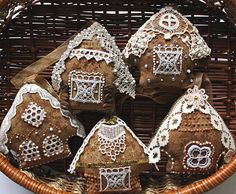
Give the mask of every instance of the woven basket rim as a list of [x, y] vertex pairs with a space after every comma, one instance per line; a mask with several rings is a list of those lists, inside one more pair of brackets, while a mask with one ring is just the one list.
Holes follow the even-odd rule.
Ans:
[[[36, 180], [35, 180], [24, 173], [12, 165], [6, 156], [2, 154], [0, 154], [0, 171], [16, 183], [33, 192], [40, 194], [40, 193], [45, 194], [71, 194], [71, 192], [67, 192], [60, 190], [58, 190], [40, 181]], [[214, 188], [222, 183], [236, 172], [236, 156], [234, 156], [234, 157], [231, 161], [231, 162], [225, 165], [219, 170], [208, 178], [198, 181], [189, 185], [187, 185], [175, 191], [168, 191], [164, 193], [167, 194], [194, 194], [206, 192]]]

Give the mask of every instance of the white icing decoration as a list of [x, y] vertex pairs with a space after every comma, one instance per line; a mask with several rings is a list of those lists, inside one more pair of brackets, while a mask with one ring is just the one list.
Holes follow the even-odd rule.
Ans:
[[[154, 64], [153, 68], [153, 72], [156, 76], [157, 74], [172, 75], [177, 75], [181, 73], [182, 69], [182, 53], [183, 49], [179, 47], [171, 45], [170, 46], [164, 45], [165, 46], [159, 45], [155, 47], [154, 46], [153, 55], [153, 64]], [[159, 66], [158, 64], [159, 62]]]
[[31, 126], [40, 127], [38, 126], [42, 125], [42, 123], [46, 117], [46, 113], [44, 109], [40, 106], [37, 105], [37, 103], [31, 102], [30, 102], [27, 108], [24, 113], [23, 113], [21, 118], [27, 123], [33, 125]]
[[[81, 146], [77, 152], [71, 164], [70, 165], [70, 169], [69, 167], [68, 172], [73, 173], [75, 171], [76, 165], [76, 164], [79, 160], [81, 155], [84, 151], [85, 147], [89, 144], [89, 141], [91, 138], [95, 133], [100, 128], [102, 124], [106, 123], [106, 119], [104, 118], [100, 120], [93, 128], [84, 140], [83, 144]], [[114, 117], [114, 118], [119, 126], [123, 126], [132, 136], [138, 143], [143, 149], [145, 154], [149, 155], [147, 154], [149, 153], [146, 147], [142, 142], [134, 133], [126, 124], [124, 121], [119, 118], [115, 116]]]
[[113, 56], [109, 53], [103, 51], [87, 49], [80, 48], [78, 49], [74, 49], [72, 50], [70, 55], [69, 57], [71, 58], [76, 57], [78, 60], [84, 57], [88, 60], [93, 59], [94, 59], [98, 62], [103, 60], [108, 64], [112, 62], [113, 62]]
[[60, 154], [61, 153], [64, 151], [63, 143], [61, 139], [56, 135], [50, 135], [52, 136], [48, 136], [43, 140], [43, 144], [42, 146], [44, 155], [47, 157], [49, 157]]
[[112, 161], [115, 161], [118, 155], [119, 155], [125, 151], [126, 147], [126, 135], [124, 127], [117, 124], [113, 125], [102, 124], [99, 129], [99, 131], [98, 133], [100, 145], [99, 150], [102, 154], [106, 155], [111, 158]]
[[[153, 150], [154, 148], [159, 147], [158, 148], [166, 146], [170, 140], [166, 137], [166, 141], [162, 141], [160, 146], [159, 139], [160, 134], [167, 130], [176, 130], [181, 123], [183, 114], [188, 114], [193, 112], [196, 110], [201, 112], [210, 116], [212, 126], [217, 130], [221, 132], [221, 139], [223, 146], [227, 149], [235, 151], [236, 150], [234, 138], [225, 124], [223, 120], [213, 107], [207, 102], [208, 97], [205, 93], [205, 89], [200, 89], [195, 85], [192, 89], [188, 89], [187, 93], [178, 99], [158, 129], [156, 134], [152, 140], [148, 147], [149, 150]], [[150, 163], [155, 163], [158, 161], [150, 156]]]
[[212, 163], [212, 158], [214, 150], [212, 144], [211, 146], [205, 145], [206, 146], [201, 146], [205, 144], [199, 144], [201, 145], [195, 144], [194, 144], [190, 146], [186, 152], [187, 155], [185, 159], [186, 161], [186, 168], [194, 169], [198, 168], [203, 169], [207, 169]]
[[70, 100], [76, 101], [84, 103], [94, 103], [98, 104], [102, 102], [103, 94], [103, 90], [105, 82], [105, 79], [103, 75], [99, 73], [92, 73], [77, 71], [74, 70], [70, 72], [69, 77], [70, 98]]
[[154, 163], [154, 164], [160, 161], [161, 157], [161, 152], [160, 148], [156, 146], [156, 147], [149, 150], [149, 161], [152, 161], [149, 163]]
[[24, 94], [30, 93], [33, 94], [37, 93], [40, 97], [42, 100], [46, 100], [50, 102], [51, 106], [56, 109], [59, 109], [62, 115], [70, 120], [70, 125], [76, 128], [77, 128], [77, 135], [83, 137], [85, 136], [85, 133], [83, 125], [67, 111], [62, 109], [61, 109], [59, 101], [47, 91], [44, 89], [35, 84], [25, 84], [18, 92], [12, 105], [4, 119], [1, 125], [0, 132], [0, 152], [7, 154], [9, 151], [5, 144], [8, 142], [7, 133], [10, 130], [11, 126], [11, 120], [15, 117], [16, 113], [16, 109], [18, 105], [19, 105], [23, 102], [24, 98], [23, 99]]
[[130, 180], [131, 178], [131, 170], [130, 166], [125, 166], [127, 167], [113, 168], [100, 168], [99, 172], [100, 176], [100, 192], [111, 191], [130, 190], [131, 188]]
[[33, 161], [40, 160], [41, 158], [39, 150], [35, 143], [30, 140], [28, 141], [24, 141], [19, 147], [20, 154], [24, 161], [24, 162], [28, 162]]
[[[73, 40], [71, 40], [66, 51], [63, 54], [60, 59], [56, 64], [53, 69], [51, 79], [52, 77], [52, 84], [55, 90], [59, 91], [60, 89], [62, 80], [61, 75], [66, 69], [66, 61], [74, 51], [73, 50], [80, 45], [83, 40], [91, 40], [94, 38], [99, 41], [100, 45], [108, 52], [108, 56], [112, 58], [112, 62], [114, 63], [114, 68], [116, 72], [117, 79], [113, 82], [117, 88], [121, 93], [125, 93], [129, 95], [134, 98], [135, 96], [135, 80], [129, 71], [128, 66], [123, 62], [122, 55], [113, 38], [101, 24], [95, 22], [89, 27], [83, 30], [79, 33], [76, 36]], [[109, 64], [111, 59], [109, 59]]]
[[[177, 11], [170, 7], [165, 7], [155, 14], [131, 37], [123, 51], [125, 58], [129, 58], [129, 55], [133, 54], [138, 57], [140, 57], [144, 54], [147, 49], [149, 44], [157, 35], [162, 34], [166, 40], [170, 40], [173, 36], [177, 36], [179, 38], [188, 46], [189, 50], [189, 55], [192, 60], [204, 58], [210, 55], [211, 51], [204, 40], [200, 35], [196, 27], [193, 26], [188, 19], [184, 17]], [[179, 18], [181, 18], [181, 22], [180, 24]]]
[[177, 17], [172, 13], [165, 13], [167, 14], [163, 14], [160, 18], [159, 25], [164, 28], [170, 31], [173, 30], [177, 29], [178, 28], [180, 23]]

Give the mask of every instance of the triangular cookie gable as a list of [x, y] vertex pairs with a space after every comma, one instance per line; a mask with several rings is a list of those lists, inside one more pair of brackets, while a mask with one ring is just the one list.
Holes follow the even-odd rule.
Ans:
[[200, 35], [196, 27], [193, 26], [188, 19], [183, 16], [177, 11], [170, 7], [165, 7], [155, 14], [142, 26], [139, 29], [129, 40], [123, 52], [124, 57], [129, 65], [140, 70], [139, 84], [140, 90], [136, 93], [142, 93], [145, 95], [151, 95], [150, 88], [155, 89], [159, 87], [164, 87], [169, 86], [179, 88], [185, 88], [195, 82], [196, 76], [194, 72], [194, 68], [199, 65], [206, 65], [208, 62], [207, 57], [210, 55], [211, 51], [204, 40]]
[[[84, 141], [74, 158], [70, 166], [69, 172], [72, 173], [80, 170], [78, 169], [83, 168], [85, 177], [88, 178], [87, 187], [87, 192], [115, 192], [130, 191], [134, 192], [141, 189], [139, 178], [139, 174], [144, 170], [147, 169], [148, 163], [148, 154], [146, 146], [145, 146], [125, 123], [126, 122], [115, 116], [109, 119], [103, 119], [98, 122], [91, 131]], [[120, 181], [117, 181], [112, 184], [113, 179], [118, 177]]]
[[0, 151], [6, 154], [10, 151], [19, 162], [20, 167], [27, 168], [51, 162], [60, 159], [68, 157], [70, 155], [70, 151], [67, 142], [70, 137], [77, 135], [81, 137], [85, 136], [83, 125], [67, 111], [61, 109], [59, 101], [46, 90], [35, 84], [25, 84], [18, 92], [12, 105], [4, 119], [1, 125], [0, 134]]
[[212, 106], [207, 101], [208, 96], [205, 93], [205, 89], [200, 89], [196, 86], [192, 89], [188, 89], [187, 93], [178, 99], [158, 129], [148, 148], [150, 152], [149, 160], [151, 164], [159, 161], [161, 151], [167, 153], [169, 160], [167, 166], [167, 171], [174, 173], [211, 173], [217, 170], [219, 160], [224, 155], [226, 160], [226, 157], [235, 152], [235, 141], [229, 130], [220, 116]]
[[[135, 81], [129, 71], [128, 66], [123, 62], [122, 55], [113, 38], [102, 25], [97, 22], [92, 22], [92, 24], [85, 28], [74, 37], [70, 42], [67, 49], [63, 54], [58, 62], [56, 63], [52, 72], [52, 83], [54, 88], [58, 91], [66, 85], [69, 89], [69, 100], [83, 104], [97, 105], [106, 103], [106, 101], [110, 101], [114, 92], [109, 96], [107, 90], [112, 90], [116, 89], [121, 93], [127, 94], [134, 98], [135, 96]], [[90, 109], [96, 109], [93, 105]]]

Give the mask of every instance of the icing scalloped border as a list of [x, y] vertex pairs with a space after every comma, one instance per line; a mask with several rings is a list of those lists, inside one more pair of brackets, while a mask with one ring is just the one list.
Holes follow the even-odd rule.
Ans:
[[12, 105], [4, 119], [1, 125], [0, 132], [0, 152], [2, 152], [6, 155], [9, 151], [5, 144], [8, 142], [7, 133], [10, 130], [11, 126], [11, 122], [12, 118], [16, 115], [16, 110], [17, 106], [21, 104], [23, 101], [23, 95], [27, 93], [31, 93], [32, 94], [36, 93], [44, 100], [48, 100], [53, 108], [58, 109], [59, 109], [62, 115], [70, 120], [70, 125], [76, 128], [77, 128], [77, 135], [81, 137], [85, 137], [85, 131], [83, 125], [74, 117], [73, 117], [69, 111], [61, 109], [60, 102], [53, 96], [47, 91], [44, 89], [35, 84], [25, 84], [18, 92]]
[[[159, 142], [160, 136], [162, 134], [166, 131], [176, 130], [180, 126], [182, 119], [182, 114], [187, 114], [191, 113], [196, 110], [197, 110], [205, 114], [210, 115], [212, 126], [217, 130], [221, 132], [221, 141], [223, 145], [226, 149], [235, 151], [236, 149], [234, 139], [232, 135], [223, 120], [217, 112], [207, 101], [208, 96], [205, 93], [205, 89], [198, 89], [198, 86], [195, 85], [193, 89], [189, 89], [186, 94], [179, 98], [170, 111], [158, 129], [156, 134], [151, 141], [148, 147], [149, 153], [150, 153], [149, 158], [149, 163], [156, 163], [160, 160], [159, 158], [155, 159], [151, 156], [156, 154], [152, 151], [157, 149], [166, 146], [169, 142], [169, 136], [167, 135], [166, 141]], [[224, 143], [223, 139], [227, 134], [228, 141]]]
[[[134, 35], [132, 35], [126, 46], [123, 51], [123, 54], [125, 58], [130, 58], [128, 57], [132, 54], [135, 56], [140, 57], [144, 54], [147, 49], [149, 44], [157, 34], [163, 34], [165, 38], [168, 35], [160, 30], [157, 30], [153, 28], [147, 28], [148, 25], [152, 26], [152, 21], [156, 19], [160, 14], [167, 12], [178, 15], [182, 18], [186, 25], [186, 26], [182, 31], [178, 32], [169, 31], [169, 35], [167, 39], [171, 39], [171, 37], [175, 35], [183, 41], [189, 48], [189, 55], [192, 60], [204, 58], [210, 55], [211, 54], [211, 50], [207, 45], [203, 38], [200, 35], [196, 27], [186, 18], [180, 13], [172, 8], [173, 7], [167, 7], [163, 8], [157, 13], [151, 16], [151, 18], [144, 23]], [[193, 26], [191, 31], [188, 31], [188, 26]], [[188, 33], [188, 36], [185, 35], [185, 33]]]
[[[76, 166], [77, 161], [79, 160], [81, 155], [84, 151], [85, 147], [88, 145], [89, 141], [91, 138], [99, 128], [106, 120], [107, 119], [103, 118], [95, 125], [91, 131], [84, 140], [83, 144], [81, 146], [77, 152], [67, 172], [74, 173]], [[145, 154], [147, 154], [148, 156], [149, 153], [146, 146], [134, 133], [127, 125], [123, 120], [115, 116], [113, 117], [115, 117], [118, 124], [124, 126], [124, 127], [133, 137], [143, 149]]]
[[108, 52], [109, 56], [112, 56], [112, 60], [114, 63], [114, 68], [113, 72], [117, 75], [117, 79], [113, 82], [117, 88], [121, 93], [125, 93], [129, 95], [133, 98], [135, 98], [135, 90], [136, 84], [135, 80], [132, 75], [129, 71], [128, 67], [124, 62], [122, 58], [122, 55], [114, 40], [114, 39], [102, 25], [97, 22], [95, 22], [89, 27], [83, 30], [79, 33], [76, 36], [73, 40], [71, 40], [68, 46], [66, 51], [63, 54], [60, 59], [55, 65], [53, 69], [51, 78], [52, 80], [52, 84], [55, 90], [58, 91], [60, 90], [62, 80], [61, 75], [66, 69], [66, 65], [65, 63], [66, 59], [70, 57], [71, 52], [77, 47], [80, 45], [83, 40], [90, 40], [94, 37], [98, 40], [103, 48]]

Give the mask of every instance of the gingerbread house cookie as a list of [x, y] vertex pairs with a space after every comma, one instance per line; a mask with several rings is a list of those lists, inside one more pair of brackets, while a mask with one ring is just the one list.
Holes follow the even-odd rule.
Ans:
[[89, 134], [78, 151], [71, 164], [69, 171], [72, 173], [81, 169], [84, 169], [84, 175], [87, 179], [87, 193], [120, 192], [133, 192], [141, 190], [139, 179], [139, 175], [148, 165], [148, 154], [145, 146], [125, 123], [126, 122], [115, 116], [113, 118], [100, 120], [94, 127]]
[[155, 14], [142, 26], [139, 29], [129, 40], [123, 52], [124, 57], [129, 65], [134, 69], [135, 69], [139, 72], [139, 82], [137, 90], [137, 94], [141, 94], [150, 96], [155, 100], [157, 95], [154, 90], [160, 90], [160, 93], [164, 92], [159, 88], [169, 88], [169, 92], [187, 88], [195, 82], [197, 74], [193, 72], [194, 68], [200, 65], [206, 65], [209, 54], [210, 56], [211, 50], [200, 35], [196, 27], [186, 18], [177, 11], [170, 7], [165, 7]]
[[70, 137], [77, 135], [81, 137], [85, 136], [83, 125], [67, 111], [61, 109], [59, 101], [46, 90], [35, 84], [25, 84], [18, 92], [12, 105], [9, 111], [2, 122], [0, 132], [0, 151], [6, 154], [10, 151], [18, 162], [21, 168], [28, 168], [39, 165], [44, 164], [68, 157], [70, 155], [70, 151], [67, 142]]
[[223, 159], [227, 162], [231, 156], [235, 153], [235, 141], [229, 130], [220, 116], [212, 106], [207, 101], [208, 96], [205, 93], [204, 89], [200, 89], [196, 86], [192, 89], [188, 89], [187, 93], [178, 99], [158, 129], [156, 134], [149, 145], [150, 156], [149, 158], [151, 163], [157, 163], [160, 159], [160, 154], [165, 152], [168, 156], [167, 172], [173, 173], [190, 174], [209, 174], [215, 172], [218, 168], [218, 164], [221, 159]]
[[73, 112], [83, 110], [109, 112], [113, 112], [115, 106], [114, 97], [117, 91], [127, 94], [134, 98], [135, 94], [135, 81], [124, 62], [122, 58], [122, 55], [113, 38], [102, 25], [97, 22], [93, 22], [87, 24], [82, 31], [77, 34], [74, 39], [70, 41], [67, 49], [63, 54], [60, 59], [55, 65], [52, 74], [52, 82], [53, 86], [57, 91], [61, 91], [68, 94], [69, 105]]

